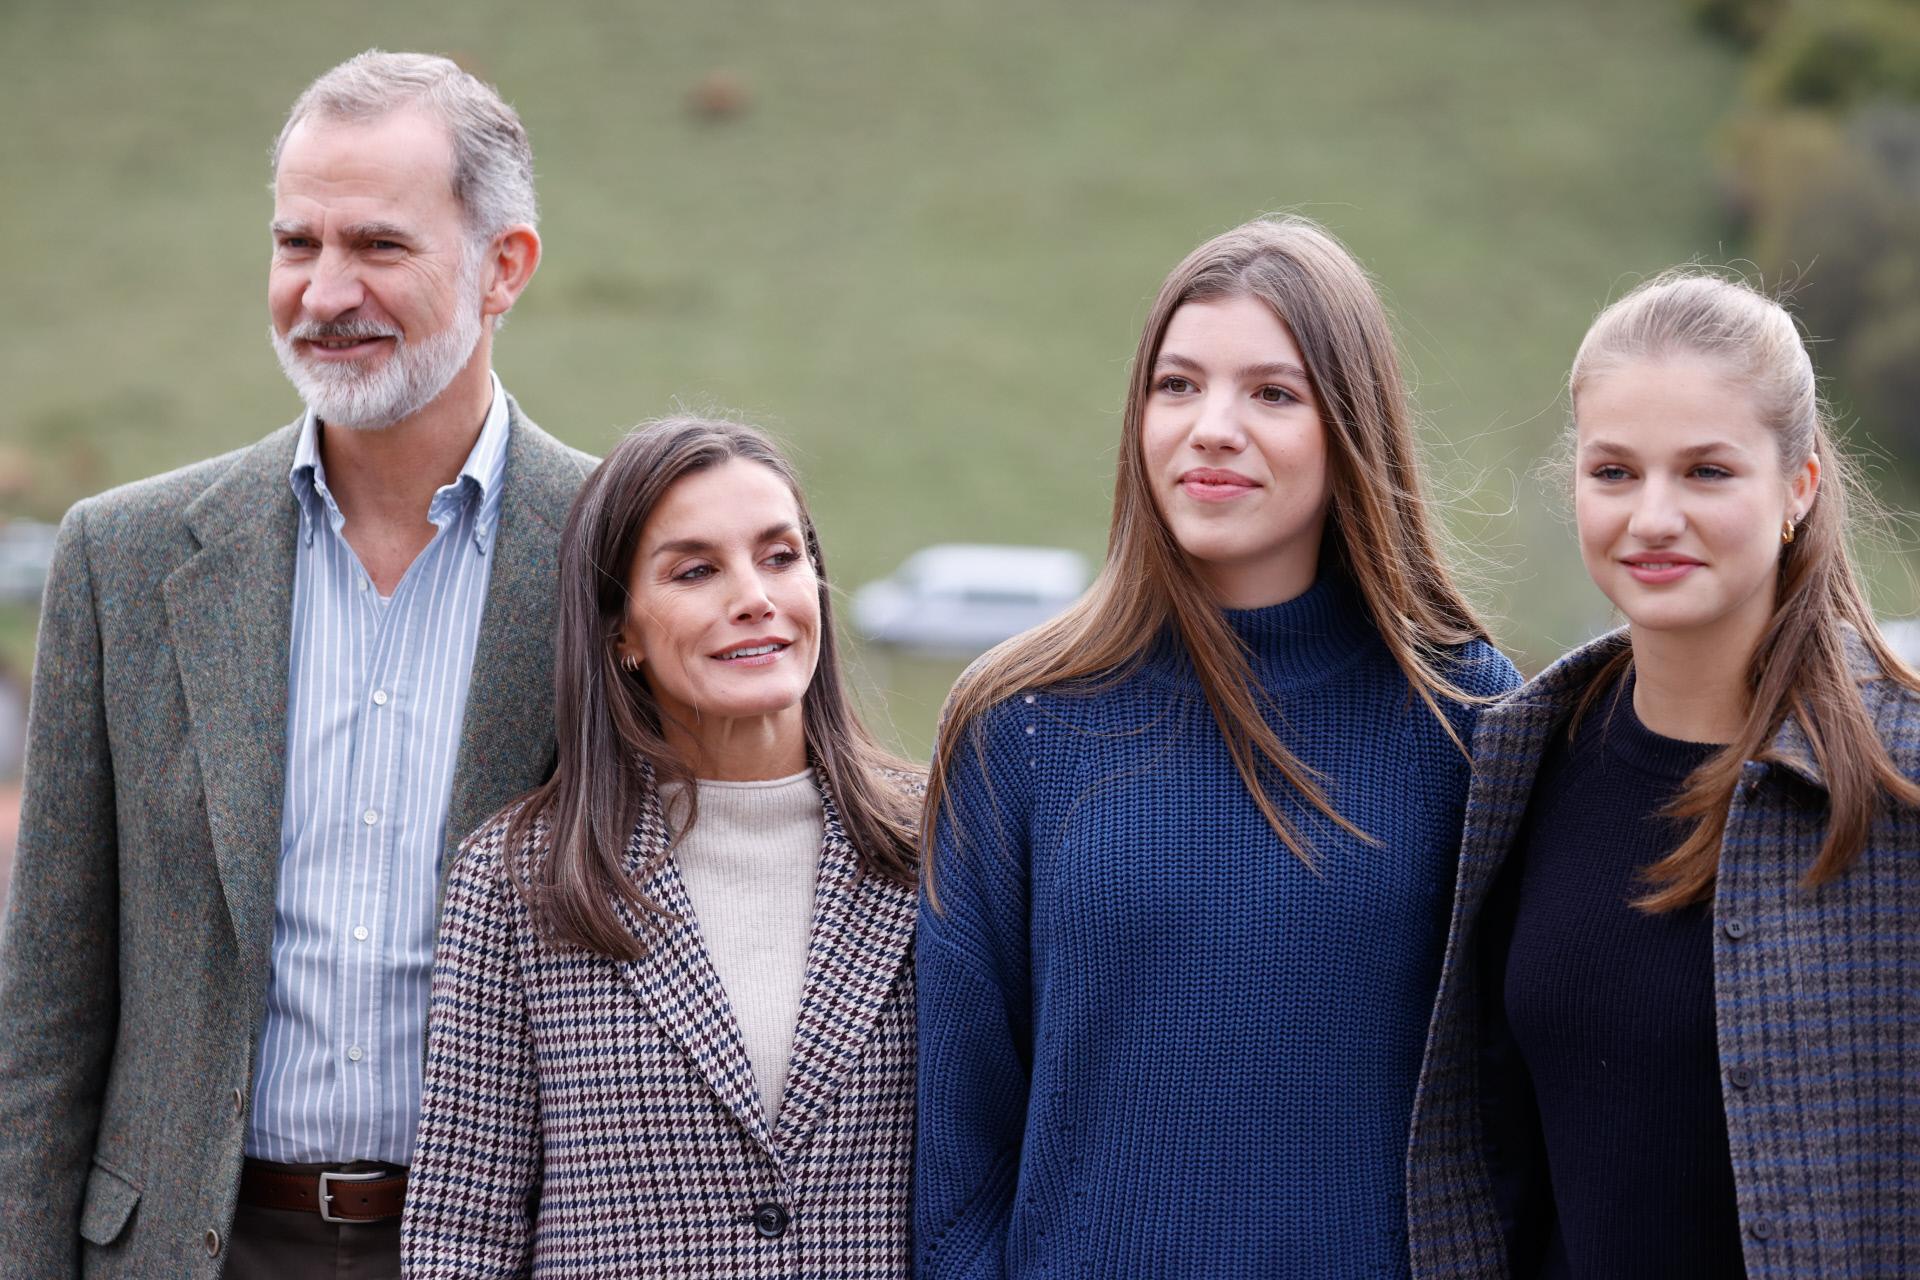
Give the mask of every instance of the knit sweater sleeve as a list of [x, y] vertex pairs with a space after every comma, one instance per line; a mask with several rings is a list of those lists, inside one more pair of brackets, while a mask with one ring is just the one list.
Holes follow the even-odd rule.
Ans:
[[915, 1275], [922, 1280], [984, 1280], [1005, 1275], [1007, 1237], [1023, 1137], [1032, 1060], [1032, 1004], [1029, 974], [1029, 880], [1033, 769], [1019, 712], [1032, 706], [1017, 700], [989, 711], [936, 767], [946, 769], [947, 801], [935, 820], [931, 867], [937, 908], [923, 899], [916, 942], [919, 1053], [918, 1116], [914, 1203]]

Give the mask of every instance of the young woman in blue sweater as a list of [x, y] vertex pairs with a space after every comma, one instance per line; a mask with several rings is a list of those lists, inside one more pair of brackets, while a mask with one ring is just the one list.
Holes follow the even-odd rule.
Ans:
[[926, 883], [917, 944], [921, 1052], [915, 1206], [916, 1274], [922, 1277], [1168, 1277], [1403, 1276], [1407, 1266], [1402, 1168], [1411, 1101], [1440, 959], [1469, 766], [1465, 749], [1480, 704], [1518, 683], [1443, 565], [1421, 487], [1409, 409], [1386, 316], [1366, 273], [1330, 234], [1303, 218], [1254, 220], [1199, 247], [1163, 283], [1138, 346], [1123, 423], [1108, 561], [1088, 596], [1065, 616], [994, 651], [967, 673], [951, 698], [936, 751]]

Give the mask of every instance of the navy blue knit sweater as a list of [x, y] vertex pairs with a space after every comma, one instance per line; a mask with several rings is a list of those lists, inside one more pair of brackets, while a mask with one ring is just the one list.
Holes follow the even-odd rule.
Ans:
[[[1291, 796], [1286, 808], [1316, 850], [1317, 872], [1302, 865], [1270, 831], [1235, 770], [1183, 652], [1168, 644], [1119, 682], [1091, 695], [1041, 691], [1011, 698], [982, 718], [981, 754], [962, 743], [949, 761], [953, 806], [936, 835], [939, 912], [923, 906], [916, 948], [921, 1062], [914, 1218], [918, 1277], [1344, 1277], [1406, 1274], [1402, 1170], [1410, 1110], [1445, 932], [1468, 770], [1460, 751], [1407, 684], [1346, 581], [1326, 571], [1306, 594], [1280, 605], [1226, 615], [1249, 647], [1283, 741], [1322, 776], [1335, 807], [1378, 841], [1364, 845]], [[1474, 693], [1501, 693], [1518, 683], [1510, 662], [1478, 642], [1457, 655], [1453, 676]], [[1474, 710], [1452, 708], [1453, 725], [1469, 741]]]

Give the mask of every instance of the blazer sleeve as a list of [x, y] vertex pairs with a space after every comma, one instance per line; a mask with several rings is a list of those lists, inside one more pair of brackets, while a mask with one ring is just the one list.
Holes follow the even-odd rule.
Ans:
[[[59, 529], [44, 598], [30, 706], [21, 825], [0, 950], [0, 1179], [9, 1204], [0, 1217], [0, 1270], [11, 1276], [60, 1277], [78, 1275], [80, 1236], [90, 1228], [83, 1212], [118, 1018], [118, 867], [115, 796], [102, 681], [102, 651], [83, 505], [71, 510]], [[104, 1194], [92, 1232], [110, 1237], [125, 1223], [126, 1203], [112, 1223]]]
[[402, 1273], [411, 1280], [508, 1280], [532, 1274], [532, 1221], [541, 1172], [540, 1119], [536, 1063], [517, 936], [530, 922], [503, 864], [504, 821], [497, 821], [469, 842], [448, 882], [435, 961], [421, 1114], [402, 1227]]
[[919, 1057], [914, 1205], [915, 1275], [923, 1280], [984, 1280], [1005, 1275], [1007, 1243], [1030, 1088], [1033, 1038], [1028, 915], [1032, 764], [1019, 744], [1007, 739], [1004, 714], [988, 713], [977, 739], [956, 743], [951, 760], [934, 765], [947, 770], [947, 802], [932, 820], [933, 904], [923, 895], [916, 945]]

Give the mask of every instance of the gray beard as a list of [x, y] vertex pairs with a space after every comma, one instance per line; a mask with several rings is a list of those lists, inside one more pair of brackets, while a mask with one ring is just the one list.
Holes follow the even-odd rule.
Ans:
[[[464, 253], [456, 288], [459, 300], [452, 322], [440, 332], [411, 344], [388, 328], [359, 320], [301, 323], [284, 337], [270, 323], [269, 336], [282, 370], [306, 404], [327, 425], [356, 430], [385, 429], [421, 411], [445, 390], [472, 356], [481, 336], [478, 254]], [[373, 338], [394, 337], [394, 348], [383, 365], [370, 372], [348, 365], [304, 362], [295, 345], [296, 340]]]

